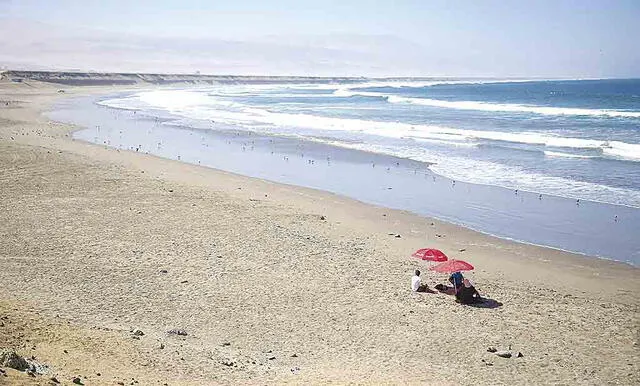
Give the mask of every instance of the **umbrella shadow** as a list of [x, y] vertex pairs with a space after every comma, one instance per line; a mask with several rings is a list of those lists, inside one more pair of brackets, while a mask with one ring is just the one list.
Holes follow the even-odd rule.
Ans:
[[503, 303], [489, 298], [482, 298], [482, 302], [467, 304], [464, 305], [477, 308], [485, 308], [492, 309], [500, 307], [504, 304]]

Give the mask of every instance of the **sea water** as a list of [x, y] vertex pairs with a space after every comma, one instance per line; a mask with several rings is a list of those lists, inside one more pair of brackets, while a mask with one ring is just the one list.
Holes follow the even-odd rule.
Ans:
[[[412, 210], [508, 238], [632, 262], [640, 262], [640, 208], [640, 80], [503, 81], [458, 79], [406, 79], [312, 84], [225, 84], [207, 87], [145, 90], [101, 98], [91, 106], [93, 118], [80, 122], [91, 129], [76, 136], [89, 141], [166, 156], [274, 180], [325, 189], [379, 204]], [[391, 192], [373, 194], [362, 188], [347, 188], [348, 182], [337, 183], [325, 173], [297, 173], [297, 177], [282, 178], [281, 167], [259, 157], [273, 156], [273, 152], [301, 156], [303, 166], [337, 163], [336, 156], [344, 161], [340, 173], [363, 173], [352, 165], [366, 165], [370, 174], [403, 170], [409, 180], [414, 175], [445, 178], [448, 189], [465, 183], [475, 186], [450, 203], [451, 192], [440, 192], [439, 198], [396, 175]], [[252, 159], [272, 172], [213, 161], [213, 149], [222, 143], [243, 145], [240, 160]], [[170, 143], [182, 136], [185, 146], [173, 149]], [[427, 207], [418, 203], [427, 198], [441, 202]], [[130, 122], [125, 129], [124, 120], [135, 118], [138, 135]], [[358, 184], [377, 191], [378, 187], [362, 181]], [[295, 168], [287, 155], [276, 159], [288, 161], [288, 168]], [[172, 133], [172, 140], [163, 139], [159, 133]], [[218, 145], [210, 140], [210, 134], [218, 137]], [[512, 200], [521, 206], [509, 209]], [[510, 229], [517, 220], [519, 231]], [[147, 119], [146, 132], [140, 120]], [[534, 204], [522, 204], [526, 193], [528, 201]], [[526, 222], [533, 223], [537, 229], [530, 229]], [[300, 150], [307, 144], [307, 156]], [[602, 222], [601, 227], [586, 223]], [[189, 142], [196, 132], [198, 140]]]

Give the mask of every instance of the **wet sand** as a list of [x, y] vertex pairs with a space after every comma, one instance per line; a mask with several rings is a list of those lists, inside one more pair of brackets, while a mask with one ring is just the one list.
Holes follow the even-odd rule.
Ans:
[[[640, 382], [639, 273], [628, 265], [503, 240], [406, 212], [378, 207], [317, 190], [273, 183], [130, 151], [119, 151], [70, 139], [71, 126], [49, 122], [41, 113], [57, 99], [72, 95], [118, 91], [114, 88], [65, 87], [65, 94], [49, 84], [0, 84], [0, 195], [0, 348], [7, 347], [50, 367], [47, 374], [32, 376], [3, 368], [0, 384], [47, 384], [53, 375], [65, 384], [78, 375], [87, 384], [138, 384], [279, 383], [326, 382], [460, 384], [636, 384]], [[408, 286], [413, 269], [420, 268], [429, 286], [445, 280], [445, 276], [427, 272], [428, 264], [408, 258], [412, 251], [427, 245], [473, 263], [477, 269], [470, 276], [482, 294], [502, 304], [494, 309], [457, 305], [449, 295], [411, 293]], [[523, 353], [521, 358], [501, 358], [486, 351], [489, 346]], [[170, 330], [185, 330], [186, 336], [171, 334]]]

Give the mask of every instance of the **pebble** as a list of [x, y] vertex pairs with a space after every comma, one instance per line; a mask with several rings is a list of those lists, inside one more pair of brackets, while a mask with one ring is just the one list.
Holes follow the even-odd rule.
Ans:
[[221, 361], [221, 365], [222, 364], [229, 367], [235, 366], [235, 362], [229, 359], [224, 359]]
[[512, 357], [512, 353], [509, 351], [502, 350], [500, 351], [496, 351], [495, 354], [500, 357], [506, 358], [510, 358]]
[[54, 383], [60, 383], [58, 379], [55, 377], [51, 377], [50, 380]]
[[169, 334], [173, 334], [182, 336], [186, 336], [188, 335], [186, 331], [181, 329], [173, 329], [166, 332]]
[[83, 384], [80, 378], [78, 377], [74, 377], [72, 381], [74, 384], [83, 385]]

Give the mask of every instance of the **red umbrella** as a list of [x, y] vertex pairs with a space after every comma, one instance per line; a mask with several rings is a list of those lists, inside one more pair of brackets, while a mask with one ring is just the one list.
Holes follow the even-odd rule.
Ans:
[[423, 248], [418, 250], [412, 254], [412, 258], [413, 257], [419, 258], [426, 261], [440, 262], [444, 262], [448, 260], [447, 256], [441, 251], [436, 249], [427, 248]]
[[[461, 260], [452, 259], [433, 266], [428, 269], [441, 273], [453, 273], [455, 272], [472, 270], [475, 268], [470, 264]], [[457, 292], [457, 288], [454, 280], [454, 292]]]
[[428, 269], [442, 273], [451, 273], [455, 272], [472, 270], [475, 268], [470, 264], [461, 260], [452, 259], [433, 266]]

